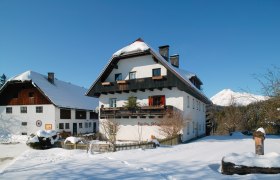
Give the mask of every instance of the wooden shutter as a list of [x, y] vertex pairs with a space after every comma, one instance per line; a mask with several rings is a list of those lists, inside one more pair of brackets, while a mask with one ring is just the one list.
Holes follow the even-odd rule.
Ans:
[[164, 107], [165, 103], [165, 96], [161, 96], [160, 106], [161, 105], [162, 106], [163, 105]]
[[148, 102], [149, 106], [152, 106], [153, 104], [153, 100], [152, 96], [149, 96], [148, 98]]

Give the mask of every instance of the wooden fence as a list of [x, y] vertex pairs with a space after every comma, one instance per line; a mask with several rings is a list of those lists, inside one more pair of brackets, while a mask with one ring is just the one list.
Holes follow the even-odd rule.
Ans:
[[[74, 144], [68, 143], [64, 144], [64, 142], [61, 142], [61, 147], [65, 149], [77, 149], [86, 150], [93, 154], [95, 152], [109, 152], [126, 150], [137, 149], [141, 148], [142, 149], [151, 149], [156, 148], [156, 145], [152, 142], [131, 143], [120, 144], [116, 144], [114, 145], [107, 143], [109, 144]], [[163, 139], [159, 141], [160, 145], [166, 145], [170, 146], [177, 145], [181, 143], [181, 137], [179, 134], [178, 136], [172, 137], [171, 138]]]
[[170, 146], [177, 145], [182, 143], [181, 139], [181, 135], [178, 135], [173, 137], [160, 140], [159, 141], [160, 145], [169, 145]]
[[90, 144], [78, 144], [80, 143], [76, 144], [68, 143], [64, 144], [64, 142], [61, 142], [61, 147], [64, 149], [69, 149], [67, 150], [76, 149], [87, 150], [89, 145]]

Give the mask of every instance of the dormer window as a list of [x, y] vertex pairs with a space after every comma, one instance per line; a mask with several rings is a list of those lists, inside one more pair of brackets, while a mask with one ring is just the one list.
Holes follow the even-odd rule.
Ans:
[[115, 73], [115, 81], [119, 81], [122, 80], [122, 74], [121, 73], [117, 73], [116, 75]]
[[136, 72], [134, 70], [133, 72], [129, 72], [129, 79], [136, 79]]
[[161, 68], [157, 68], [152, 70], [152, 75], [153, 77], [157, 76], [161, 76]]

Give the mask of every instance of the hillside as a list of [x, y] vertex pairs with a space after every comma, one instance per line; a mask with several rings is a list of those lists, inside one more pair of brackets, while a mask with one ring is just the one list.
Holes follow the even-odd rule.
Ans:
[[230, 89], [224, 89], [209, 99], [215, 104], [221, 106], [228, 106], [234, 104], [240, 106], [245, 106], [254, 102], [256, 102], [266, 100], [268, 99], [268, 97], [259, 95], [256, 95], [244, 92], [235, 92]]

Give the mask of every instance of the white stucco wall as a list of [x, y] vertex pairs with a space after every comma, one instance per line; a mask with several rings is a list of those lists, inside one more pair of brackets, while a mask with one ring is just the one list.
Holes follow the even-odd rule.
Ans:
[[143, 78], [152, 77], [152, 69], [159, 68], [161, 68], [161, 75], [163, 76], [167, 75], [167, 71], [165, 67], [162, 65], [157, 63], [153, 60], [151, 55], [146, 55], [148, 56], [135, 57], [127, 59], [123, 59], [118, 62], [118, 69], [113, 69], [113, 70], [110, 74], [106, 80], [107, 82], [111, 82], [115, 81], [115, 74], [120, 73], [122, 73], [122, 77], [124, 81], [125, 80], [129, 79], [129, 72], [135, 71], [136, 73], [136, 78]]
[[[176, 88], [169, 89], [165, 88], [162, 90], [155, 90], [153, 91], [147, 90], [144, 92], [140, 91], [127, 93], [117, 94], [119, 93], [104, 95], [99, 96], [99, 106], [109, 107], [109, 98], [117, 98], [117, 107], [122, 107], [129, 97], [132, 96], [137, 97], [137, 103], [138, 101], [142, 107], [148, 105], [148, 97], [158, 95], [165, 95], [166, 101], [166, 105], [170, 105], [175, 107], [183, 112], [184, 116], [188, 123], [189, 127], [188, 129], [187, 125], [183, 130], [183, 141], [185, 141], [196, 137], [205, 134], [205, 113], [202, 102], [200, 102], [200, 109], [197, 105], [198, 100], [193, 97], [185, 92], [181, 91]], [[150, 119], [147, 117], [144, 119], [137, 117], [137, 119], [116, 119], [120, 124], [120, 129], [117, 136], [117, 139], [122, 140], [144, 140], [148, 139], [153, 135], [157, 137], [162, 138], [158, 131], [158, 126], [156, 126], [157, 118]], [[139, 130], [142, 130], [141, 137], [139, 137]], [[193, 99], [194, 98], [195, 106], [193, 109]], [[189, 107], [187, 101], [189, 95]], [[103, 128], [100, 128], [101, 133]], [[102, 121], [102, 119], [99, 120]]]
[[[96, 129], [98, 132], [98, 119], [90, 119], [90, 113], [88, 110], [86, 113], [86, 119], [76, 119], [75, 112], [76, 111], [75, 109], [71, 109], [71, 119], [60, 119], [60, 108], [56, 108], [55, 110], [56, 124], [56, 129], [60, 132], [65, 131], [73, 133], [73, 123], [77, 123], [77, 133], [79, 134], [88, 133], [92, 133], [93, 131], [93, 124], [95, 121], [96, 125]], [[64, 123], [64, 129], [59, 129], [59, 123]], [[69, 123], [69, 129], [66, 129], [66, 123]], [[82, 128], [79, 127], [79, 123], [82, 123]], [[86, 128], [85, 124], [88, 123], [88, 127]], [[89, 123], [91, 123], [91, 126], [89, 126]]]
[[[73, 134], [73, 123], [77, 123], [77, 133], [86, 133], [93, 132], [93, 124], [95, 121], [97, 132], [98, 130], [98, 119], [90, 119], [90, 113], [91, 112], [87, 111], [87, 119], [75, 119], [75, 110], [71, 108], [71, 119], [60, 119], [60, 109], [52, 105], [24, 105], [20, 106], [0, 106], [0, 132], [8, 133], [17, 134], [27, 133], [29, 135], [39, 130], [46, 130], [46, 125], [50, 124], [53, 130], [57, 130], [59, 132], [64, 131], [59, 129], [59, 123], [64, 123], [64, 128], [65, 128], [65, 123], [69, 123], [70, 128], [68, 129], [63, 129], [66, 131], [71, 131]], [[36, 106], [43, 106], [43, 113], [36, 113]], [[27, 113], [21, 113], [19, 108], [24, 106], [27, 107]], [[6, 107], [12, 107], [12, 114], [6, 113]], [[42, 121], [42, 124], [39, 128], [36, 124], [37, 119], [38, 120]], [[86, 128], [85, 123], [91, 123], [91, 125]], [[27, 122], [27, 125], [25, 126], [22, 125], [22, 122]], [[83, 128], [79, 128], [79, 123], [82, 123]]]
[[[14, 134], [19, 134], [26, 133], [29, 135], [41, 129], [45, 129], [45, 125], [47, 124], [51, 124], [53, 130], [55, 127], [55, 106], [53, 105], [23, 105], [21, 106], [0, 106], [0, 131], [2, 131]], [[36, 107], [38, 106], [42, 106], [43, 108], [43, 113], [36, 113]], [[19, 108], [24, 106], [27, 107], [27, 113], [21, 113]], [[6, 107], [12, 107], [12, 113], [7, 115], [6, 111]], [[36, 126], [36, 121], [38, 120], [42, 121], [42, 123], [41, 127]], [[27, 126], [22, 126], [22, 122], [27, 122]]]

